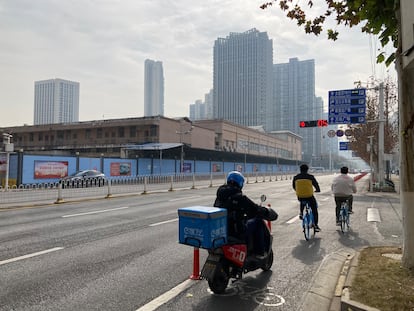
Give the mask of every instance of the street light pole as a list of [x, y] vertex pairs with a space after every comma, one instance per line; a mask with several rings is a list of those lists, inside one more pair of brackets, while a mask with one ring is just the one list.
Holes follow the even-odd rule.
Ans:
[[192, 129], [193, 131], [193, 127], [191, 124], [191, 128], [185, 131], [182, 130], [182, 125], [180, 122], [180, 131], [176, 131], [176, 134], [179, 134], [180, 136], [181, 151], [180, 154], [180, 173], [183, 173], [183, 169], [184, 153], [183, 135], [191, 133]]
[[372, 151], [373, 145], [373, 136], [368, 136], [370, 143], [369, 142], [370, 159], [370, 188], [369, 186], [371, 193], [373, 190], [373, 149]]
[[9, 142], [12, 137], [12, 135], [7, 133], [3, 133], [3, 142], [5, 147], [6, 157], [6, 167], [5, 186], [5, 191], [7, 191], [9, 187], [9, 167], [10, 157], [10, 153], [14, 151], [14, 144]]

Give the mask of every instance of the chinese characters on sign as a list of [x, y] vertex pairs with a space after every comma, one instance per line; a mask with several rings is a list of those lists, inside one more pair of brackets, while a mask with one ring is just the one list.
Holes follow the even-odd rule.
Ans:
[[357, 89], [341, 90], [333, 91], [329, 91], [329, 124], [346, 124], [365, 123], [366, 107], [366, 88], [359, 88]]

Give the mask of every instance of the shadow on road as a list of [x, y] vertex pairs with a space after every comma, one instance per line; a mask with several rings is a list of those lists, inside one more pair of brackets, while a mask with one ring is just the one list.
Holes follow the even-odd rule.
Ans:
[[193, 310], [234, 310], [236, 306], [238, 311], [245, 311], [255, 310], [260, 305], [268, 306], [272, 307], [283, 304], [284, 302], [283, 298], [272, 292], [272, 288], [268, 287], [272, 274], [272, 270], [261, 272], [255, 275], [247, 275], [241, 280], [239, 280], [229, 285], [225, 294], [217, 295], [211, 292], [211, 295], [207, 296], [198, 303], [197, 305], [193, 306]]
[[299, 241], [299, 243], [292, 251], [293, 256], [301, 261], [305, 264], [311, 264], [322, 260], [325, 254], [324, 248], [320, 248], [321, 238], [316, 236], [308, 241], [303, 239]]

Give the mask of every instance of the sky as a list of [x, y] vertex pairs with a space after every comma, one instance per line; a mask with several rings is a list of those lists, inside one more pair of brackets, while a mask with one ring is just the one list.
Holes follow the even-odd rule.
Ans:
[[[388, 76], [396, 77], [394, 67], [375, 64], [375, 56], [380, 46], [375, 37], [362, 33], [360, 27], [348, 28], [332, 25], [340, 32], [339, 39], [334, 42], [327, 39], [325, 33], [318, 36], [306, 34], [276, 6], [263, 10], [259, 7], [265, 0], [95, 0], [0, 0], [0, 127], [33, 124], [35, 81], [57, 78], [80, 82], [80, 99], [79, 120], [83, 121], [121, 118], [140, 117], [144, 116], [144, 63], [146, 58], [163, 62], [165, 84], [164, 103], [164, 115], [171, 118], [189, 116], [189, 106], [209, 92], [213, 85], [213, 49], [216, 38], [225, 38], [232, 32], [245, 32], [253, 28], [268, 34], [273, 41], [273, 63], [287, 63], [291, 57], [301, 60], [315, 59], [316, 96], [322, 97], [326, 108], [328, 103], [328, 91], [354, 88], [356, 81], [366, 82], [371, 77], [382, 80]], [[323, 10], [325, 1], [320, 0], [308, 13], [314, 17]]]

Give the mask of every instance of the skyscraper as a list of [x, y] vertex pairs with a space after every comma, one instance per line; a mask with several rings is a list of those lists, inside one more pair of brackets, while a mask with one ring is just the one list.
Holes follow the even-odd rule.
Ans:
[[272, 128], [276, 130], [288, 130], [303, 137], [303, 159], [308, 162], [311, 163], [313, 157], [320, 157], [321, 153], [321, 139], [322, 135], [321, 128], [299, 128], [299, 121], [308, 121], [322, 119], [323, 113], [323, 103], [322, 98], [315, 98], [315, 63], [313, 59], [309, 60], [300, 61], [296, 58], [291, 58], [288, 63], [275, 64], [273, 67], [274, 73], [273, 84], [274, 82], [274, 89], [273, 121]]
[[34, 125], [58, 123], [64, 123], [79, 122], [79, 83], [60, 79], [49, 79], [51, 80], [35, 81], [34, 115]]
[[266, 32], [260, 32], [254, 28], [243, 33], [231, 33], [225, 38], [219, 38], [215, 41], [214, 48], [213, 89], [213, 112], [214, 118], [223, 119], [246, 126], [254, 126], [263, 125], [268, 131], [272, 103], [272, 77], [273, 51], [272, 40], [269, 39]]
[[145, 59], [145, 70], [144, 93], [144, 116], [158, 116], [156, 115], [164, 116], [164, 79], [162, 62]]

